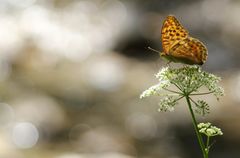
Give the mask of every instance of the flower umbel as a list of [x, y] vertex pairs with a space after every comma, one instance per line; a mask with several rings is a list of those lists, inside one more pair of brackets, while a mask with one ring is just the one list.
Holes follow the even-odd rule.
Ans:
[[211, 125], [211, 123], [207, 122], [209, 123], [199, 123], [198, 126], [199, 132], [206, 135], [207, 137], [211, 137], [219, 135], [223, 135], [223, 133], [220, 128], [219, 128], [215, 126]]
[[208, 154], [211, 147], [213, 144], [214, 143], [210, 144], [210, 141], [211, 137], [217, 136], [219, 135], [223, 135], [223, 133], [220, 128], [219, 128], [215, 126], [211, 125], [211, 123], [207, 122], [209, 123], [200, 123], [197, 125], [199, 132], [199, 133], [203, 134], [207, 137], [206, 142], [205, 148], [204, 150], [208, 157]]
[[[217, 99], [224, 94], [223, 88], [217, 85], [221, 79], [218, 77], [210, 73], [201, 70], [200, 66], [186, 66], [181, 68], [177, 69], [167, 67], [162, 69], [155, 75], [159, 82], [159, 83], [153, 86], [146, 90], [141, 94], [140, 98], [143, 98], [151, 96], [160, 96], [165, 97], [159, 102], [160, 107], [160, 111], [173, 111], [172, 107], [173, 108], [181, 98], [186, 95], [191, 96], [198, 95], [213, 94]], [[196, 112], [202, 115], [209, 113], [209, 106], [205, 101], [201, 100], [194, 101], [191, 97], [190, 100], [194, 103]], [[203, 86], [208, 92], [198, 92]], [[175, 86], [177, 89], [177, 91], [169, 89], [170, 86]], [[171, 107], [170, 109], [165, 107]]]

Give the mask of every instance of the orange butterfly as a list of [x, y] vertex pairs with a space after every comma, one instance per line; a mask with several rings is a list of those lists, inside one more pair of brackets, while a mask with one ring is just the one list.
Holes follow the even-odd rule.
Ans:
[[[174, 16], [170, 15], [169, 14], [163, 24], [161, 33], [162, 37], [161, 36], [162, 42], [163, 52], [160, 52], [160, 56], [167, 59], [168, 60], [174, 62], [179, 62], [192, 65], [195, 64], [200, 65], [204, 64], [207, 58], [207, 50], [204, 44], [197, 39], [190, 37], [187, 32]], [[150, 50], [157, 51], [153, 49], [149, 47]]]

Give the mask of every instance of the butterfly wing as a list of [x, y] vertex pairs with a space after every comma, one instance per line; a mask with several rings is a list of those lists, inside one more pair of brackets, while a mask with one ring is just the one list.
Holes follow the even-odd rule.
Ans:
[[188, 33], [178, 21], [174, 16], [170, 15], [169, 15], [164, 22], [162, 28], [161, 34], [162, 40], [163, 54], [168, 54], [170, 49], [176, 44], [185, 39], [188, 37]]
[[207, 50], [204, 44], [195, 38], [189, 37], [185, 39], [181, 41], [180, 41], [172, 47], [167, 55], [170, 59], [171, 60], [175, 62], [179, 62], [189, 64], [196, 64], [201, 65], [206, 62], [207, 56]]

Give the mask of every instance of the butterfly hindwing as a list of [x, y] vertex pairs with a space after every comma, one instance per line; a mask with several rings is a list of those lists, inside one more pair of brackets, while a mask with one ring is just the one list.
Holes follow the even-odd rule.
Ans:
[[190, 37], [189, 37], [185, 39], [181, 41], [180, 41], [171, 48], [168, 55], [176, 62], [180, 62], [188, 64], [196, 64], [201, 65], [206, 61], [207, 55], [207, 50], [205, 46], [198, 40], [194, 38]]

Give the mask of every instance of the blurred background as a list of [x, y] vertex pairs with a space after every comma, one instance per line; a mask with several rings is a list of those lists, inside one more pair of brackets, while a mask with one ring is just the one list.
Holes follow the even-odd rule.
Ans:
[[140, 101], [139, 96], [145, 89], [158, 82], [153, 75], [167, 63], [156, 54], [147, 49], [148, 45], [161, 51], [160, 34], [162, 23], [166, 16], [170, 14], [175, 15], [192, 36], [198, 38], [207, 46], [209, 53], [208, 61], [204, 64], [203, 69], [222, 77], [221, 85], [225, 88], [226, 94], [219, 102], [211, 95], [205, 97], [211, 108], [211, 114], [201, 119], [201, 121], [209, 121], [222, 129], [225, 135], [217, 138], [209, 157], [226, 158], [240, 158], [240, 114], [240, 61], [240, 16], [240, 2], [235, 0], [147, 0], [49, 0], [0, 0], [0, 7], [0, 157], [9, 158], [149, 158], [186, 158], [201, 157], [200, 151], [187, 108], [184, 102], [177, 106], [174, 113], [158, 113], [158, 98], [147, 98]]

